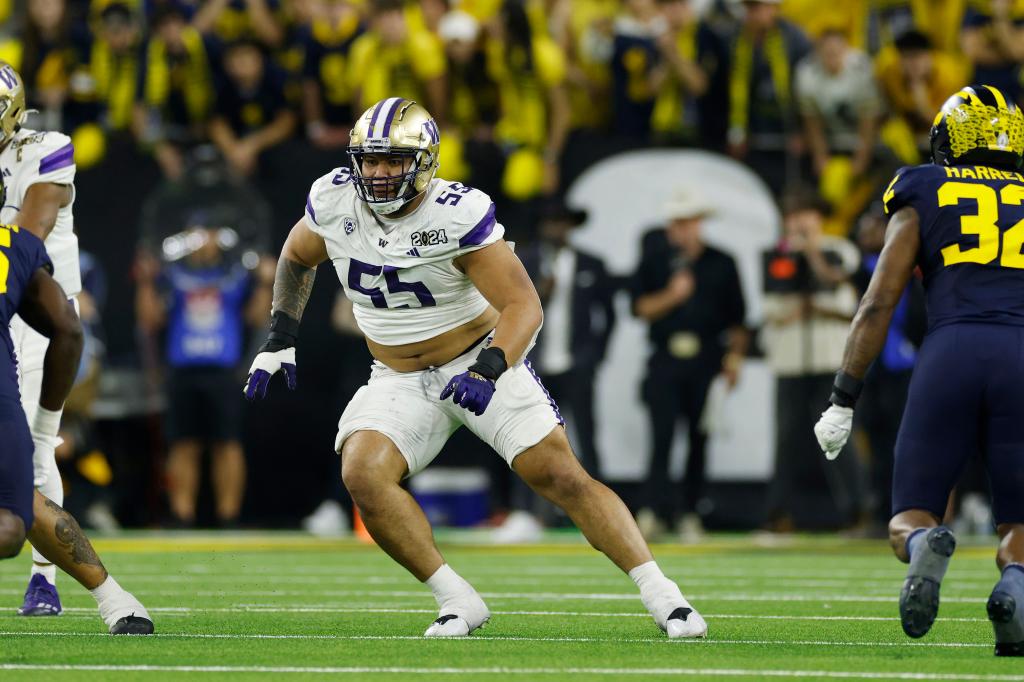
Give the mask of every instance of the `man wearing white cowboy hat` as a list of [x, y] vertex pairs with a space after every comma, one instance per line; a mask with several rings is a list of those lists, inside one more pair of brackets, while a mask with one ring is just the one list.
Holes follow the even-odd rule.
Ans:
[[[745, 305], [736, 264], [731, 256], [702, 242], [701, 223], [714, 209], [693, 192], [679, 190], [662, 207], [667, 226], [644, 234], [641, 259], [632, 284], [634, 314], [650, 323], [649, 338], [652, 349], [642, 393], [649, 410], [653, 436], [651, 459], [643, 498], [650, 506], [638, 512], [638, 524], [646, 534], [656, 534], [662, 522], [672, 522], [681, 511], [680, 529], [684, 539], [691, 539], [702, 530], [696, 507], [703, 493], [705, 435], [698, 426], [710, 383], [721, 372], [732, 387], [736, 382], [749, 337], [744, 327]], [[678, 418], [685, 417], [689, 434], [689, 451], [681, 494], [674, 490], [668, 474], [669, 455]]]

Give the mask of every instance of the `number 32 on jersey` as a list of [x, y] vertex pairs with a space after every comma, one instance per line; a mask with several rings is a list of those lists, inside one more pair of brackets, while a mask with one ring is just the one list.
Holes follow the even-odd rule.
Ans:
[[[1021, 250], [1024, 245], [1024, 219], [1020, 220], [1002, 234], [999, 228], [999, 204], [1017, 206], [1024, 202], [1024, 186], [1013, 184], [1004, 185], [997, 196], [996, 190], [987, 185], [952, 181], [943, 183], [937, 191], [939, 207], [956, 205], [962, 200], [975, 200], [977, 204], [977, 214], [961, 216], [961, 234], [978, 236], [978, 247], [964, 249], [958, 244], [947, 245], [941, 252], [945, 266], [968, 263], [986, 265], [998, 259], [1002, 267], [1024, 269], [1024, 255]], [[1003, 242], [1000, 256], [1000, 241]]]

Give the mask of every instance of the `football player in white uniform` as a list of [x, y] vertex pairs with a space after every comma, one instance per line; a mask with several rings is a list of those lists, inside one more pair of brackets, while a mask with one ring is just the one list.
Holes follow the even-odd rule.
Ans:
[[591, 543], [637, 583], [642, 601], [669, 637], [703, 637], [708, 626], [657, 565], [624, 503], [611, 491], [582, 469], [568, 444], [559, 410], [524, 359], [542, 324], [542, 309], [536, 292], [521, 263], [505, 241], [490, 198], [478, 190], [435, 177], [440, 140], [436, 123], [422, 106], [408, 99], [390, 98], [373, 105], [355, 122], [348, 151], [352, 167], [338, 167], [315, 181], [306, 201], [306, 213], [293, 227], [282, 249], [275, 281], [270, 335], [253, 362], [244, 391], [248, 399], [264, 396], [271, 376], [281, 370], [290, 389], [296, 387], [296, 346], [300, 320], [312, 288], [317, 264], [331, 258], [375, 360], [368, 383], [357, 391], [341, 416], [335, 448], [342, 456], [342, 477], [369, 531], [381, 548], [433, 591], [440, 612], [425, 636], [465, 636], [485, 623], [491, 614], [476, 590], [446, 563], [434, 543], [429, 523], [417, 503], [400, 485], [402, 479], [425, 468], [460, 424], [489, 444], [532, 488], [565, 510]]
[[[77, 310], [76, 296], [81, 290], [78, 243], [73, 227], [72, 207], [75, 196], [73, 181], [75, 173], [74, 152], [70, 138], [59, 132], [34, 131], [22, 127], [27, 114], [24, 84], [16, 71], [6, 62], [0, 61], [0, 204], [0, 223], [16, 224], [42, 239], [54, 268], [53, 276]], [[62, 410], [47, 410], [40, 405], [44, 361], [49, 340], [34, 330], [18, 316], [11, 322], [11, 335], [17, 360], [18, 378], [22, 405], [30, 425], [34, 446], [34, 483], [39, 492], [58, 506], [63, 505], [63, 487], [54, 454]], [[33, 566], [20, 615], [58, 615], [62, 609], [56, 587], [56, 566], [33, 545]], [[141, 604], [110, 577], [106, 589], [98, 587], [101, 613], [146, 613]]]

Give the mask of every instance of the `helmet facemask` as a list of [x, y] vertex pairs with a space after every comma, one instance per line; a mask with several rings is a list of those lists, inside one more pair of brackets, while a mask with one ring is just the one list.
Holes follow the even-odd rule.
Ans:
[[[360, 147], [349, 147], [348, 151], [351, 161], [351, 168], [357, 195], [377, 214], [388, 215], [397, 211], [421, 192], [417, 188], [417, 176], [425, 166], [429, 168], [433, 162], [428, 151], [405, 148], [386, 148], [382, 145], [380, 149], [375, 149], [372, 141]], [[366, 177], [363, 173], [364, 158], [369, 155], [379, 156], [379, 163], [387, 163], [392, 157], [400, 157], [403, 162], [403, 171], [398, 174], [382, 176], [376, 175]]]

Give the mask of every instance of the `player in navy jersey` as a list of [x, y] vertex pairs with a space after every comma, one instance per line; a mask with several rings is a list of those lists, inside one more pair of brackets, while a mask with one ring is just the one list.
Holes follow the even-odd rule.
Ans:
[[928, 331], [919, 355], [895, 449], [893, 516], [888, 527], [895, 556], [910, 566], [898, 600], [903, 629], [912, 638], [927, 634], [939, 610], [939, 587], [957, 543], [951, 531], [941, 523], [951, 491], [971, 456], [982, 454], [990, 480], [993, 514], [1001, 542], [995, 559], [1002, 573], [986, 605], [994, 629], [997, 655], [1024, 656], [1024, 316], [1024, 175], [1019, 171], [1024, 155], [1024, 113], [996, 87], [971, 85], [950, 97], [935, 118], [931, 133], [932, 164], [900, 169], [883, 196], [886, 211], [891, 217], [882, 254], [854, 321], [828, 407], [814, 431], [828, 459], [836, 457], [849, 436], [854, 408], [867, 369], [881, 351], [892, 314], [916, 266], [921, 268], [926, 293]]
[[29, 231], [14, 225], [0, 225], [0, 432], [3, 436], [3, 445], [0, 449], [0, 559], [17, 556], [26, 538], [46, 557], [78, 580], [97, 600], [101, 614], [112, 634], [151, 634], [154, 626], [142, 605], [110, 576], [75, 520], [70, 514], [35, 490], [33, 478], [33, 437], [21, 403], [14, 346], [9, 325], [16, 313], [37, 332], [48, 338], [39, 403], [44, 409], [57, 410], [62, 406], [72, 386], [80, 358], [83, 340], [80, 322], [65, 292], [52, 276], [53, 266], [41, 240]]

